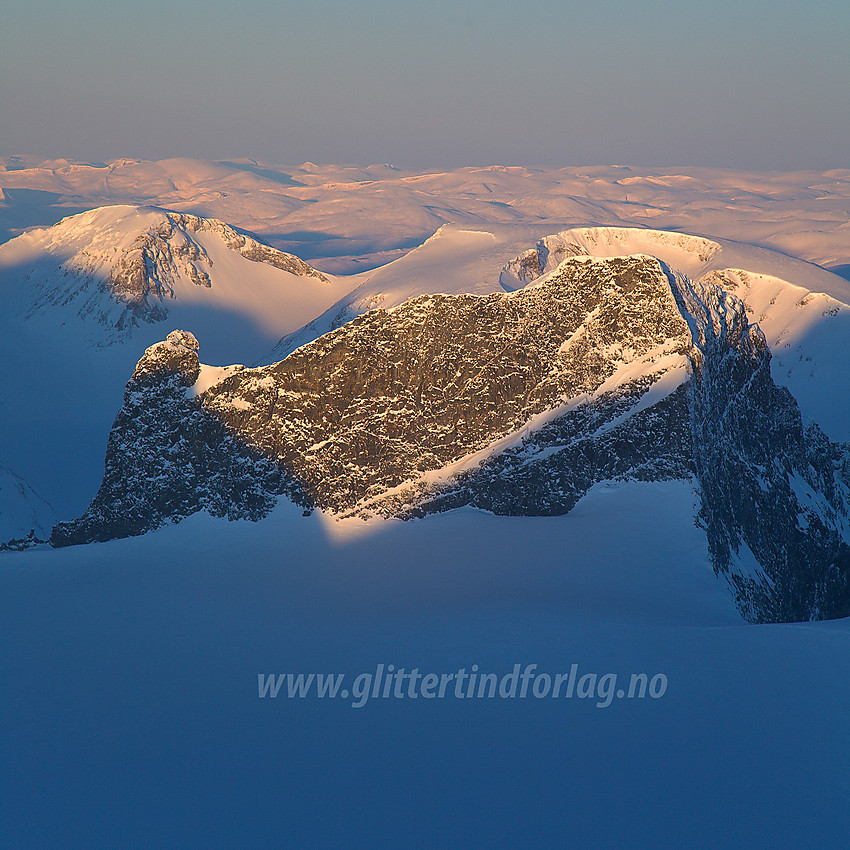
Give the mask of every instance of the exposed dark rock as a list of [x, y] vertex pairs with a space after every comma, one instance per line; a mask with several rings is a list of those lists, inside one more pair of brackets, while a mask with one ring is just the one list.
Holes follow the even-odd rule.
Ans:
[[[145, 353], [130, 382], [109, 440], [103, 486], [84, 517], [55, 529], [53, 543], [109, 538], [142, 531], [204, 507], [218, 514], [257, 516], [268, 510], [272, 496], [299, 481], [305, 500], [332, 511], [345, 511], [402, 483], [479, 450], [525, 424], [531, 418], [581, 394], [592, 394], [624, 364], [643, 358], [682, 357], [689, 345], [689, 331], [676, 306], [665, 274], [657, 262], [646, 257], [571, 262], [544, 284], [515, 293], [486, 296], [421, 296], [391, 311], [373, 311], [300, 349], [274, 366], [241, 370], [212, 386], [198, 399], [188, 392], [199, 372], [197, 344], [192, 335], [177, 331]], [[229, 494], [239, 478], [238, 497]]]
[[487, 458], [473, 468], [436, 485], [414, 485], [391, 494], [371, 506], [376, 513], [412, 517], [469, 505], [505, 515], [557, 515], [569, 512], [592, 485], [601, 481], [621, 479], [642, 480], [689, 479], [693, 474], [686, 390], [683, 385], [648, 407], [642, 404], [653, 382], [650, 378], [633, 382], [564, 413], [549, 424], [530, 432], [519, 444]]
[[198, 343], [192, 334], [174, 330], [166, 340], [147, 349], [124, 393], [124, 404], [113, 425], [107, 447], [104, 478], [99, 491], [82, 518], [54, 526], [50, 541], [55, 547], [140, 534], [204, 509], [219, 517], [258, 519], [266, 515], [283, 492], [299, 503], [310, 504], [295, 482], [270, 460], [258, 454], [228, 432], [222, 423], [202, 409], [200, 399], [187, 392], [199, 375]]
[[26, 536], [19, 538], [13, 538], [7, 541], [0, 542], [0, 552], [7, 551], [23, 551], [47, 543], [47, 541], [39, 538], [36, 534], [35, 529], [31, 529]]
[[571, 242], [553, 244], [551, 239], [547, 237], [538, 241], [535, 247], [525, 252], [506, 264], [500, 275], [500, 284], [509, 291], [538, 279], [548, 270], [554, 269], [566, 258], [585, 255], [585, 251], [575, 243]]
[[694, 376], [689, 389], [695, 463], [702, 492], [701, 520], [704, 524], [716, 570], [728, 576], [744, 614], [754, 621], [789, 621], [850, 616], [850, 549], [846, 541], [850, 491], [843, 470], [848, 455], [843, 447], [832, 444], [814, 423], [804, 428], [797, 403], [787, 389], [775, 385], [770, 374], [770, 353], [759, 327], [748, 324], [744, 303], [715, 286], [705, 287], [682, 281], [680, 290], [683, 307], [693, 319], [697, 346], [694, 358]]
[[601, 261], [574, 261], [542, 285], [509, 294], [445, 296], [420, 296], [391, 311], [375, 310], [299, 349], [279, 363], [234, 374], [204, 393], [203, 405], [241, 439], [298, 476], [319, 506], [336, 511], [346, 510], [424, 472], [437, 469], [485, 446], [523, 425], [529, 418], [569, 399], [596, 392], [623, 362], [632, 362], [654, 351], [656, 356], [686, 353], [690, 343], [688, 328], [677, 309], [666, 277], [658, 263], [645, 256]]
[[625, 258], [568, 260], [540, 283], [505, 295], [420, 296], [391, 311], [373, 310], [299, 349], [276, 365], [231, 372], [197, 397], [191, 389], [199, 375], [197, 343], [192, 335], [177, 331], [145, 353], [131, 380], [109, 441], [103, 485], [83, 518], [56, 526], [51, 541], [55, 546], [136, 534], [204, 508], [219, 516], [258, 518], [266, 514], [279, 494], [338, 514], [416, 516], [470, 504], [502, 514], [557, 514], [569, 511], [594, 482], [613, 479], [693, 479], [703, 497], [698, 522], [705, 528], [716, 571], [728, 581], [745, 616], [754, 621], [796, 620], [850, 615], [850, 522], [850, 451], [829, 441], [814, 423], [804, 427], [794, 398], [770, 379], [770, 352], [758, 327], [749, 324], [743, 302], [714, 285], [694, 285], [645, 255]]

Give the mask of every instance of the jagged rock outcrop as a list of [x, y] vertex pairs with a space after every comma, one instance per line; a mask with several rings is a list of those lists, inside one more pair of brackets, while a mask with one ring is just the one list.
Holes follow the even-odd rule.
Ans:
[[[107, 474], [92, 507], [82, 519], [56, 528], [54, 543], [119, 535], [153, 526], [165, 516], [177, 517], [210, 504], [214, 513], [249, 514], [261, 512], [264, 499], [225, 501], [219, 483], [232, 479], [231, 464], [265, 463], [278, 470], [282, 478], [264, 486], [262, 493], [279, 492], [283, 481], [297, 481], [313, 504], [336, 512], [355, 509], [362, 502], [483, 448], [525, 424], [532, 417], [577, 397], [618, 390], [623, 369], [649, 382], [675, 360], [681, 369], [691, 336], [677, 309], [665, 271], [649, 256], [608, 260], [576, 259], [540, 285], [512, 294], [419, 297], [391, 311], [374, 311], [307, 345], [273, 366], [235, 371], [196, 397], [186, 395], [199, 370], [194, 338], [178, 332], [146, 352], [126, 390], [124, 407], [116, 420], [107, 452]], [[215, 475], [216, 457], [222, 453], [228, 471]], [[130, 501], [129, 509], [109, 508]]]
[[621, 368], [645, 358], [651, 372], [651, 361], [683, 354], [691, 343], [687, 327], [677, 309], [666, 277], [658, 263], [647, 256], [606, 261], [574, 261], [543, 284], [514, 293], [485, 296], [421, 296], [391, 311], [375, 310], [302, 348], [275, 365], [238, 373], [217, 384], [204, 395], [204, 408], [214, 414], [233, 434], [295, 474], [319, 506], [341, 512], [425, 472], [440, 468], [521, 427], [529, 418], [583, 394], [594, 393]]
[[532, 248], [527, 250], [505, 265], [500, 275], [500, 282], [503, 287], [510, 291], [534, 281], [555, 268], [565, 259], [586, 254], [582, 248], [575, 242], [565, 240], [556, 244], [552, 244], [552, 237], [544, 237]]
[[593, 483], [608, 479], [695, 479], [703, 501], [697, 520], [705, 529], [717, 573], [727, 579], [745, 616], [756, 622], [850, 615], [848, 506], [850, 502], [847, 447], [831, 443], [813, 423], [804, 428], [796, 401], [770, 376], [770, 353], [757, 326], [749, 325], [744, 303], [715, 284], [694, 284], [647, 255], [606, 259], [570, 258], [532, 286], [502, 295], [420, 296], [392, 310], [373, 310], [297, 350], [279, 363], [255, 369], [234, 368], [201, 391], [196, 340], [181, 331], [148, 350], [135, 371], [110, 439], [103, 486], [83, 518], [54, 529], [54, 545], [135, 534], [203, 508], [222, 516], [257, 518], [267, 513], [279, 493], [337, 514], [415, 516], [470, 504], [502, 514], [555, 514], [568, 512]]
[[251, 449], [228, 432], [222, 423], [202, 409], [200, 400], [189, 391], [199, 377], [198, 344], [193, 334], [174, 330], [166, 340], [146, 350], [124, 392], [124, 404], [115, 421], [107, 445], [104, 479], [98, 492], [84, 515], [75, 521], [56, 524], [50, 538], [51, 545], [62, 546], [141, 534], [170, 521], [174, 522], [203, 509], [218, 517], [258, 519], [267, 514], [280, 494], [286, 493], [298, 503], [306, 500], [296, 483], [272, 461]]
[[846, 474], [848, 447], [831, 443], [813, 422], [804, 428], [798, 405], [788, 390], [775, 384], [770, 373], [770, 353], [759, 327], [749, 324], [743, 302], [716, 286], [703, 286], [679, 281], [680, 301], [692, 320], [695, 333], [694, 377], [689, 386], [694, 459], [702, 494], [700, 518], [706, 529], [716, 570], [728, 577], [744, 615], [755, 621], [787, 621], [841, 617], [850, 614], [850, 483]]

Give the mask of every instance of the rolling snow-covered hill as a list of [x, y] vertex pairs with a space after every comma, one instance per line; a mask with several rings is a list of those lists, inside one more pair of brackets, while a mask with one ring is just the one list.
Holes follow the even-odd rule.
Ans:
[[549, 169], [512, 166], [465, 167], [449, 171], [418, 171], [384, 163], [366, 167], [307, 163], [289, 166], [247, 159], [216, 162], [172, 158], [155, 162], [121, 159], [105, 163], [86, 163], [21, 156], [0, 159], [0, 188], [8, 198], [0, 203], [0, 226], [13, 236], [25, 227], [52, 224], [70, 213], [110, 204], [151, 204], [222, 220], [260, 235], [270, 244], [300, 256], [323, 270], [347, 274], [384, 265], [420, 244], [445, 223], [471, 229], [550, 223], [538, 236], [579, 225], [637, 226], [709, 235], [767, 247], [823, 266], [850, 269], [850, 250], [847, 239], [850, 169], [835, 169], [825, 172], [764, 173], [705, 168], [666, 169], [618, 166]]

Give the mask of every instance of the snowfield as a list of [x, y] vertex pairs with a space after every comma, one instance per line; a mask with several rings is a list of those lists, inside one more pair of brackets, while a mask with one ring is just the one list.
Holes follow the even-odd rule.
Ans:
[[[3, 805], [6, 840], [24, 836], [28, 845], [98, 846], [195, 845], [374, 846], [554, 846], [567, 836], [580, 846], [757, 847], [841, 846], [850, 824], [846, 707], [850, 694], [850, 635], [846, 622], [769, 626], [745, 625], [711, 570], [703, 536], [691, 521], [693, 494], [686, 483], [598, 486], [571, 514], [558, 518], [500, 518], [468, 509], [413, 522], [364, 523], [350, 533], [284, 504], [262, 523], [224, 523], [202, 515], [142, 537], [57, 551], [29, 551], [3, 561], [2, 603], [4, 765], [9, 774]], [[616, 699], [605, 709], [590, 699], [372, 699], [356, 710], [347, 699], [258, 697], [257, 674], [345, 673], [349, 680], [382, 664], [440, 674], [478, 665], [482, 672], [507, 673], [518, 663], [553, 675], [577, 663], [580, 673], [664, 673], [669, 685], [661, 699]]]

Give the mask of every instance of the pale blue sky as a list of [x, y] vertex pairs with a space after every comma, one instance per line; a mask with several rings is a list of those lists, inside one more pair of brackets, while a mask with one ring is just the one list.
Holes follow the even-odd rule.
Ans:
[[467, 164], [580, 164], [703, 165], [772, 169], [849, 167], [850, 155], [850, 4], [833, 0], [805, 4], [771, 0], [696, 2], [600, 0], [594, 3], [494, 0], [401, 2], [312, 0], [297, 4], [265, 0], [190, 2], [90, 0], [79, 5], [60, 0], [0, 1], [0, 154], [28, 153], [96, 160], [120, 156], [221, 158], [247, 156], [294, 164], [305, 160], [449, 167]]

